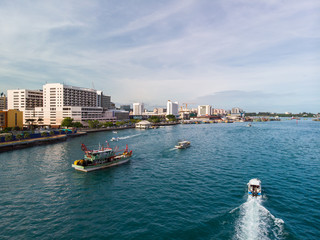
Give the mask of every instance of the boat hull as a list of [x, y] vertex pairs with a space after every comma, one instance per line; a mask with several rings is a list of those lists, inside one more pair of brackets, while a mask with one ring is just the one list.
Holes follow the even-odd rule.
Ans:
[[128, 156], [117, 159], [111, 162], [109, 162], [93, 165], [84, 166], [72, 164], [72, 167], [79, 171], [86, 172], [88, 172], [102, 169], [106, 168], [123, 164], [129, 161], [131, 157], [132, 156]]

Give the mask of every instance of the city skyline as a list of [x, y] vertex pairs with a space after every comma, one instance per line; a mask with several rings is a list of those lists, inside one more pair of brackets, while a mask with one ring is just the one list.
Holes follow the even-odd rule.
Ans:
[[319, 17], [320, 3], [316, 1], [303, 2], [299, 1], [188, 1], [183, 2], [171, 1], [106, 2], [50, 1], [33, 1], [32, 3], [15, 1], [2, 1], [0, 11], [1, 63], [0, 71], [1, 87], [0, 92], [12, 89], [39, 89], [45, 83], [63, 83], [71, 85], [98, 89], [113, 97], [114, 101], [120, 104], [143, 102], [147, 105], [163, 106], [170, 98], [180, 103], [191, 102], [201, 105], [209, 104], [215, 108], [230, 109], [235, 106], [243, 108], [247, 112], [269, 111], [274, 112], [319, 112], [320, 107], [319, 54]]

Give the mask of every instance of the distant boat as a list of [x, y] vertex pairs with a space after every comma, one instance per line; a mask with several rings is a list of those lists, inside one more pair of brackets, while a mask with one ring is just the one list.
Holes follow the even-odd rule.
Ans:
[[253, 178], [255, 179], [251, 179], [247, 185], [248, 185], [248, 194], [254, 196], [261, 196], [261, 180], [257, 179], [259, 178]]
[[113, 131], [114, 135], [115, 134], [119, 133], [117, 131]]
[[175, 146], [175, 148], [180, 149], [184, 149], [190, 147], [190, 143], [191, 145], [190, 141], [182, 141], [177, 143], [179, 144]]
[[252, 126], [250, 122], [247, 126], [247, 127], [251, 127]]
[[119, 137], [112, 137], [110, 141], [118, 141], [119, 139]]

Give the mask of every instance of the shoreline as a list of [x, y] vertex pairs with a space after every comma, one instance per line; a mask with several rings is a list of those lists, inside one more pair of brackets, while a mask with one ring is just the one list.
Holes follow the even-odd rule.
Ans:
[[2, 143], [0, 143], [0, 153], [10, 151], [27, 148], [36, 146], [45, 145], [61, 142], [65, 141], [69, 138], [71, 138], [85, 135], [88, 133], [83, 132], [79, 132], [77, 133], [66, 135], [60, 135], [31, 139], [26, 139], [18, 141], [14, 141]]

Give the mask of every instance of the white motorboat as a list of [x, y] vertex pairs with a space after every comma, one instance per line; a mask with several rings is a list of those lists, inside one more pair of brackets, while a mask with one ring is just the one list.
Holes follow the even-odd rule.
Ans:
[[113, 131], [114, 134], [117, 134], [117, 131]]
[[190, 147], [190, 143], [191, 145], [190, 141], [182, 141], [177, 143], [179, 144], [175, 146], [175, 148], [180, 149], [184, 149]]
[[118, 141], [120, 139], [117, 137], [112, 137], [110, 141]]
[[251, 179], [247, 185], [248, 185], [248, 194], [254, 196], [261, 196], [261, 190], [262, 192], [261, 185], [261, 180], [257, 179], [259, 178], [253, 178], [255, 179]]

